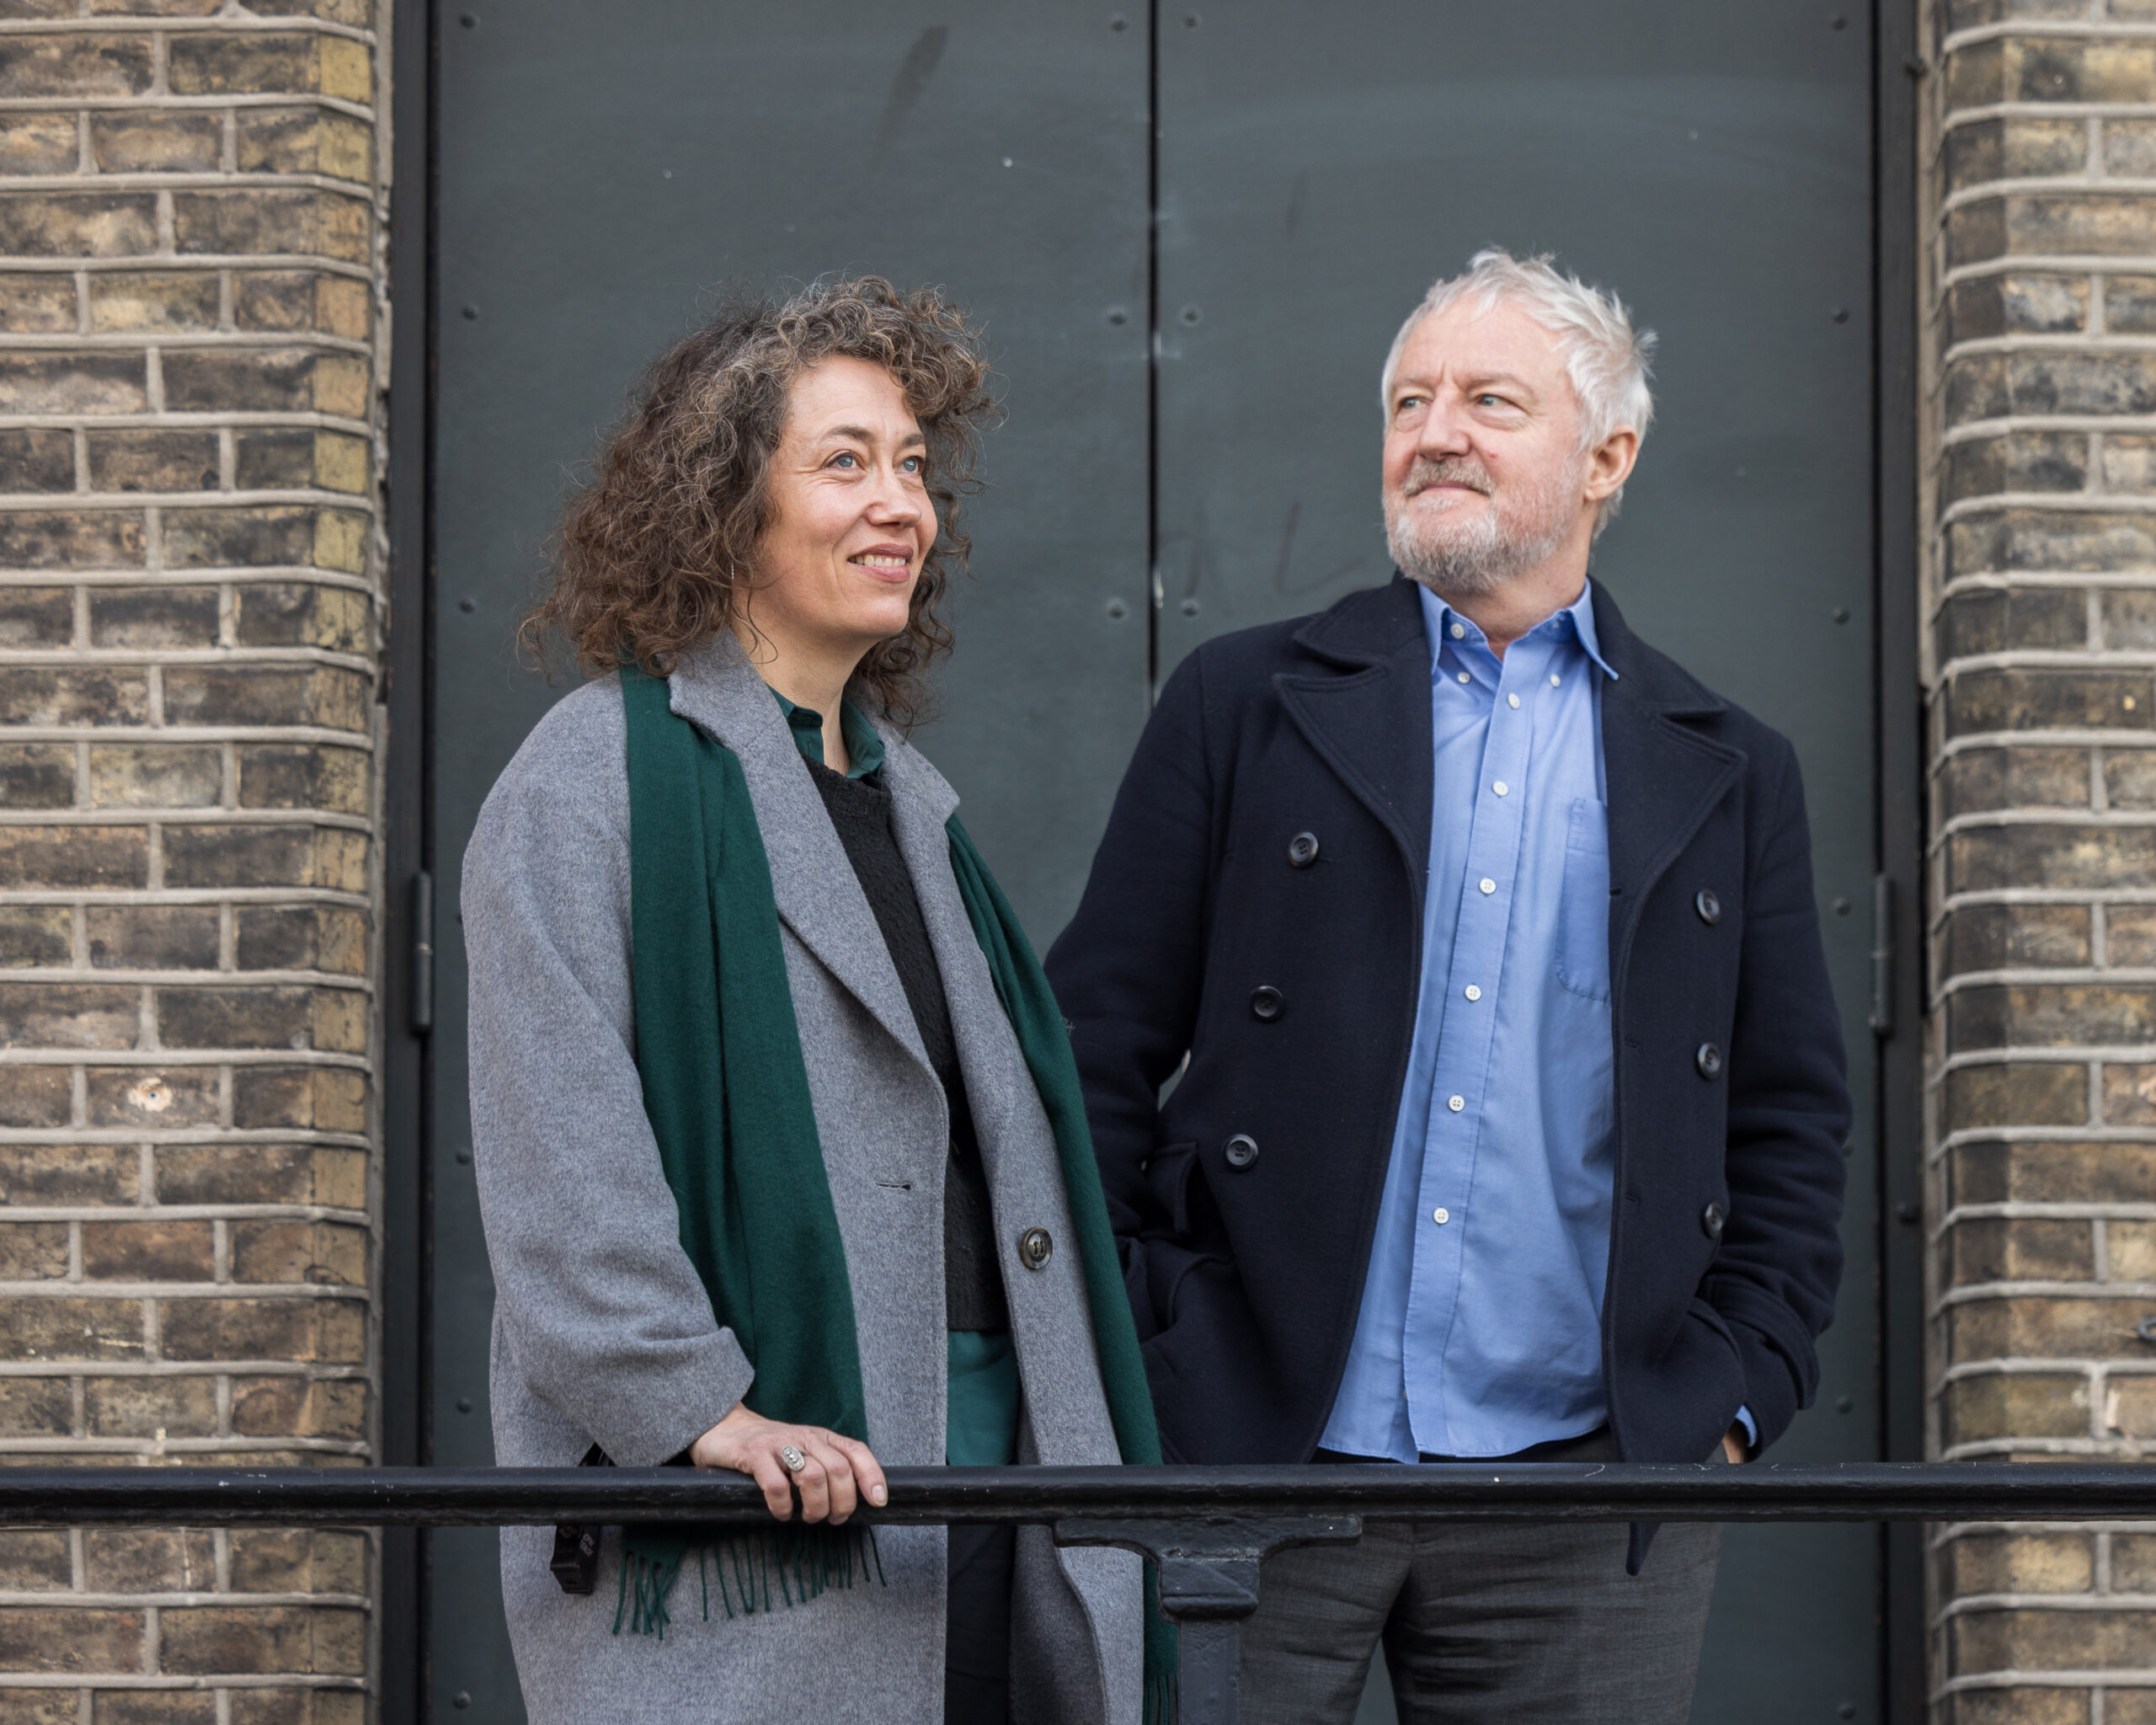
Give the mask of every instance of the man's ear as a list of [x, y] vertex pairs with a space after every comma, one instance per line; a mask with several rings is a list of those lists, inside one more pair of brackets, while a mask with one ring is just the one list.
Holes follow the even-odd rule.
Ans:
[[1640, 441], [1636, 430], [1626, 426], [1614, 432], [1589, 453], [1583, 495], [1586, 501], [1599, 504], [1618, 491], [1625, 483], [1636, 463]]

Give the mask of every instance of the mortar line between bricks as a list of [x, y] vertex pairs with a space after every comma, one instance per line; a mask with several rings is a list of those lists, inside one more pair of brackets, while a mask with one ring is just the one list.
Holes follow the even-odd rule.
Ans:
[[120, 14], [106, 17], [0, 19], [0, 35], [322, 35], [378, 45], [377, 33], [371, 29], [298, 13], [264, 14], [220, 12], [194, 18]]
[[[2156, 1146], [2156, 1133], [2144, 1128], [2119, 1127], [2100, 1124], [2063, 1126], [2006, 1124], [1958, 1128], [1943, 1135], [1925, 1153], [1926, 1166], [1935, 1167], [1956, 1151], [1975, 1146], [1996, 1145], [2004, 1137], [2017, 1144], [2112, 1145]], [[1936, 1081], [1927, 1079], [1926, 1089], [1937, 1089]], [[51, 1141], [69, 1141], [55, 1137]]]
[[[2143, 435], [2156, 433], [2156, 414], [2121, 414], [2117, 415], [2012, 414], [1969, 421], [1941, 430], [1940, 440], [1944, 446], [1992, 441], [2023, 432], [2060, 432]], [[34, 422], [40, 425], [58, 423], [41, 415]], [[2054, 571], [2032, 571], [2036, 574], [2065, 578]], [[13, 423], [8, 416], [0, 416], [0, 424]]]
[[[366, 1456], [369, 1448], [365, 1440], [337, 1440], [308, 1438], [208, 1437], [135, 1440], [71, 1437], [63, 1440], [24, 1439], [0, 1439], [0, 1455], [38, 1455], [86, 1454], [121, 1460], [135, 1456], [165, 1461], [177, 1455], [270, 1455], [297, 1451], [318, 1456]], [[192, 1370], [173, 1371], [159, 1367], [158, 1376], [199, 1376], [226, 1369], [223, 1361], [192, 1362]], [[111, 1376], [108, 1361], [73, 1361], [77, 1370], [99, 1376]]]
[[[2143, 1304], [2156, 1297], [2156, 1281], [2097, 1283], [2052, 1279], [2000, 1279], [1956, 1285], [1940, 1291], [1929, 1308], [1935, 1315], [1955, 1306], [1993, 1300], [2029, 1298], [2074, 1298], [2099, 1303], [2110, 1302]], [[11, 1289], [29, 1284], [0, 1283], [0, 1287]]]
[[[371, 105], [318, 92], [249, 92], [196, 95], [146, 94], [136, 96], [111, 95], [85, 98], [62, 96], [28, 96], [0, 98], [0, 114], [52, 112], [124, 115], [143, 112], [205, 112], [272, 108], [312, 107], [373, 125], [376, 117]], [[95, 179], [94, 174], [85, 174], [85, 180]]]
[[[1952, 192], [1938, 206], [1938, 222], [1973, 205], [2015, 196], [2076, 196], [2104, 195], [2140, 200], [2156, 192], [2156, 177], [2108, 175], [2084, 172], [2079, 174], [2007, 177], [1972, 183]], [[81, 184], [83, 176], [55, 177], [62, 184]], [[152, 184], [172, 184], [170, 179], [141, 176]], [[8, 181], [0, 178], [0, 188], [8, 187]]]
[[[175, 724], [165, 727], [141, 726], [77, 727], [11, 725], [7, 728], [10, 741], [93, 742], [275, 742], [332, 744], [372, 753], [375, 746], [371, 731], [341, 731], [328, 728], [280, 726], [248, 727]], [[68, 812], [57, 809], [47, 812], [56, 815]], [[302, 818], [296, 813], [286, 820]]]
[[[2097, 729], [2061, 727], [2041, 730], [1993, 730], [1968, 732], [1935, 746], [1931, 770], [1934, 774], [1952, 756], [1978, 749], [2004, 747], [2097, 747], [2131, 749], [2156, 746], [2156, 731], [2137, 733]], [[2111, 812], [2089, 810], [2091, 814]]]
[[[224, 828], [313, 826], [332, 830], [371, 832], [364, 818], [334, 811], [310, 809], [275, 810], [235, 809], [204, 806], [163, 809], [127, 809], [124, 819], [113, 819], [113, 811], [62, 809], [36, 811], [0, 811], [0, 830], [8, 827], [37, 828], [75, 826], [99, 828], [161, 823]], [[40, 820], [39, 814], [56, 818]]]
[[294, 189], [321, 190], [372, 205], [375, 190], [368, 182], [315, 171], [292, 170], [236, 171], [186, 169], [77, 172], [63, 174], [0, 174], [0, 193], [45, 193], [65, 196], [152, 190], [248, 192]]
[[[315, 411], [173, 410], [120, 414], [67, 413], [0, 414], [0, 429], [94, 430], [115, 429], [174, 430], [200, 430], [295, 429], [331, 430], [364, 438], [373, 435], [368, 421]], [[60, 499], [77, 494], [71, 490], [44, 494]], [[2156, 416], [2147, 420], [2149, 430], [2156, 430]]]
[[[2156, 984], [2156, 969], [2143, 966], [2113, 969], [2045, 967], [2024, 969], [1993, 969], [1959, 973], [1939, 983], [1932, 997], [1934, 1005], [1943, 1005], [1956, 994], [1982, 989], [2005, 986], [2059, 986], [2088, 985], [2148, 987]], [[131, 973], [88, 969], [52, 971], [25, 966], [8, 973], [11, 977], [42, 980], [50, 978], [75, 982], [106, 979], [163, 982], [170, 973]], [[179, 972], [183, 975], [258, 975], [268, 972]]]
[[[1935, 1075], [1940, 1079], [1951, 1072], [2004, 1064], [2044, 1064], [2084, 1065], [2096, 1062], [2125, 1065], [2144, 1065], [2156, 1059], [2156, 1041], [2124, 1044], [2094, 1045], [2004, 1045], [1993, 1049], [1956, 1050], [1940, 1057], [1935, 1066]], [[16, 1055], [0, 1049], [0, 1064], [28, 1055], [29, 1050]], [[81, 1063], [83, 1057], [77, 1055], [71, 1064]]]
[[2012, 1457], [2015, 1454], [2039, 1455], [2057, 1459], [2087, 1461], [2138, 1460], [2152, 1452], [2151, 1440], [2115, 1434], [2104, 1438], [2009, 1435], [1941, 1446], [1940, 1460], [1972, 1461]]
[[88, 985], [142, 986], [169, 991], [195, 991], [273, 987], [339, 991], [372, 996], [377, 986], [371, 980], [346, 973], [259, 969], [142, 970], [116, 967], [109, 969], [50, 970], [25, 967], [8, 970], [0, 987], [81, 987]]
[[216, 584], [247, 585], [307, 584], [358, 594], [382, 604], [381, 591], [363, 575], [303, 565], [259, 565], [235, 568], [198, 567], [179, 569], [144, 568], [56, 572], [51, 569], [0, 569], [0, 588], [48, 588], [61, 585], [82, 588], [204, 585]]
[[[57, 1673], [0, 1672], [0, 1688], [29, 1688], [43, 1689], [88, 1687], [102, 1690], [188, 1692], [227, 1688], [237, 1689], [299, 1688], [371, 1691], [370, 1680], [363, 1677], [305, 1673], [252, 1674], [225, 1673], [195, 1675], [175, 1675], [109, 1673]], [[49, 1598], [61, 1602], [72, 1595], [58, 1592]]]
[[[334, 508], [371, 517], [381, 513], [381, 504], [371, 494], [297, 489], [220, 491], [0, 494], [0, 513], [96, 513], [153, 508], [177, 510], [253, 508], [284, 505]], [[2156, 500], [2146, 505], [2156, 509]]]
[[2097, 120], [2100, 121], [2156, 120], [2156, 102], [2107, 101], [2062, 101], [2055, 104], [2033, 101], [2004, 100], [1954, 109], [1940, 120], [1942, 135], [1988, 123], [2004, 120], [2031, 120], [2063, 121]]
[[2156, 825], [2156, 811], [2141, 810], [2097, 809], [2076, 806], [2061, 809], [2037, 807], [1973, 811], [1951, 816], [1935, 828], [1928, 849], [1939, 850], [1953, 838], [1972, 831], [1990, 831], [2009, 828], [2062, 825], [2116, 830], [2145, 830]]
[[1935, 1624], [1942, 1623], [1956, 1616], [1978, 1611], [2030, 1609], [2075, 1612], [2101, 1611], [2156, 1611], [2156, 1594], [2141, 1593], [2096, 1594], [2062, 1592], [2055, 1593], [2001, 1592], [1958, 1595], [1948, 1602], [1933, 1616]]
[[161, 349], [212, 351], [306, 348], [339, 352], [361, 358], [371, 358], [371, 344], [318, 328], [294, 330], [181, 330], [154, 333], [124, 330], [83, 334], [74, 332], [10, 332], [0, 334], [0, 352], [132, 352], [154, 344]]
[[[39, 1205], [9, 1203], [5, 1207], [5, 1219], [10, 1222], [69, 1222], [131, 1224], [143, 1221], [225, 1220], [233, 1222], [271, 1221], [304, 1221], [364, 1226], [371, 1220], [366, 1210], [345, 1207], [291, 1204], [184, 1204]], [[2151, 1218], [2156, 1218], [2156, 1206], [2151, 1206]]]
[[[1941, 585], [1927, 620], [1935, 622], [1950, 600], [1964, 593], [2004, 591], [2020, 588], [2045, 590], [2085, 588], [2121, 591], [2147, 591], [2156, 579], [2156, 571], [2124, 574], [2108, 571], [2079, 573], [2042, 570], [2039, 571], [1974, 571], [1957, 575]], [[2152, 421], [2147, 429], [2156, 433], [2156, 421]], [[2092, 654], [2112, 649], [2089, 649]]]
[[1922, 1524], [1932, 1534], [1928, 1542], [1933, 1550], [1942, 1550], [1958, 1539], [2038, 1530], [2087, 1533], [2148, 1534], [2151, 1525], [2146, 1520], [2108, 1520], [2100, 1518], [2084, 1520], [2032, 1522], [1996, 1519], [1972, 1519]]
[[[2093, 648], [2086, 647], [2013, 647], [1991, 652], [1961, 654], [1940, 660], [1932, 686], [1936, 690], [1960, 676], [1974, 671], [2032, 668], [2088, 670], [2156, 669], [2156, 650], [2137, 647]], [[37, 662], [66, 662], [66, 659], [87, 657], [111, 650], [91, 647], [35, 649]], [[136, 655], [146, 662], [154, 659], [163, 663], [172, 655], [159, 656], [153, 649], [138, 649]], [[0, 654], [0, 662], [8, 662], [14, 655]], [[200, 654], [210, 649], [180, 649]], [[33, 649], [15, 649], [18, 655]]]
[[[239, 1359], [184, 1362], [129, 1359], [54, 1359], [0, 1362], [0, 1378], [45, 1379], [70, 1376], [163, 1378], [228, 1375], [251, 1377], [302, 1377], [324, 1382], [367, 1382], [373, 1368], [364, 1363], [320, 1363]], [[135, 1446], [128, 1452], [146, 1451], [152, 1440], [92, 1437], [0, 1439], [0, 1448], [17, 1445], [24, 1454], [50, 1451], [59, 1443]], [[249, 1446], [327, 1440], [236, 1436], [228, 1438], [166, 1439], [168, 1445], [180, 1442]]]
[[0, 1298], [36, 1301], [48, 1299], [167, 1300], [187, 1303], [212, 1300], [307, 1300], [315, 1301], [363, 1300], [371, 1297], [366, 1284], [332, 1284], [310, 1283], [223, 1283], [111, 1278], [75, 1283], [54, 1279], [41, 1280], [0, 1279]]
[[2100, 1360], [2079, 1356], [2005, 1355], [1988, 1357], [1949, 1365], [1937, 1381], [1942, 1385], [1985, 1377], [2027, 1375], [2115, 1376], [2129, 1378], [2156, 1376], [2156, 1356], [2144, 1361]]
[[[237, 665], [291, 666], [310, 665], [353, 671], [371, 676], [376, 668], [374, 661], [364, 656], [296, 642], [280, 645], [152, 649], [102, 646], [0, 649], [0, 667], [86, 668], [97, 664], [120, 666], [161, 665], [176, 667]], [[159, 576], [160, 587], [189, 585], [184, 577]], [[2156, 654], [2142, 654], [2141, 660], [2156, 667]]]
[[367, 1594], [346, 1592], [326, 1593], [182, 1590], [99, 1591], [0, 1589], [0, 1607], [51, 1606], [63, 1599], [67, 1609], [81, 1606], [124, 1608], [153, 1605], [167, 1610], [205, 1607], [284, 1608], [323, 1605], [343, 1609], [372, 1610]]
[[1934, 59], [1940, 64], [1962, 50], [1987, 41], [2017, 38], [2067, 38], [2087, 40], [2156, 40], [2156, 23], [2083, 19], [2020, 19], [1969, 26], [1946, 34], [1936, 45]]
[[364, 911], [371, 905], [369, 895], [324, 888], [295, 886], [287, 887], [129, 889], [105, 891], [87, 889], [19, 889], [0, 891], [0, 905], [64, 905], [83, 908], [106, 906], [255, 905], [317, 905]]
[[[2156, 513], [2156, 495], [2137, 493], [1998, 491], [1961, 499], [1939, 510], [1935, 519], [1937, 526], [1947, 528], [1972, 515], [2010, 510], [2050, 513]], [[143, 494], [145, 501], [170, 503], [179, 499]]]
[[[2103, 275], [2143, 275], [2156, 273], [2156, 254], [2130, 254], [2010, 253], [1951, 266], [1940, 272], [1937, 289], [1941, 298], [1963, 281], [2011, 273], [2047, 273]], [[11, 259], [9, 268], [17, 267]]]
[[1966, 1691], [2020, 1687], [2105, 1688], [2143, 1688], [2156, 1686], [2156, 1671], [2103, 1668], [2089, 1670], [2065, 1670], [2006, 1667], [1979, 1673], [1962, 1674], [1945, 1680], [1930, 1690], [1930, 1700], [1940, 1701]]
[[[367, 1054], [302, 1049], [188, 1049], [0, 1048], [0, 1066], [118, 1067], [276, 1066], [311, 1066], [370, 1071], [372, 1065]], [[137, 1141], [143, 1135], [139, 1128], [131, 1135]]]
[[[371, 266], [320, 253], [224, 254], [157, 251], [102, 257], [85, 254], [9, 255], [4, 259], [8, 273], [101, 274], [195, 272], [206, 273], [221, 269], [286, 271], [308, 269], [361, 280], [372, 288], [376, 282]], [[162, 341], [163, 332], [142, 337], [145, 341]]]

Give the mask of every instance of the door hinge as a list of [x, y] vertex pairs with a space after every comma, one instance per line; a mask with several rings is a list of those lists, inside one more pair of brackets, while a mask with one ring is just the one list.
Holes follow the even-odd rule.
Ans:
[[434, 982], [434, 884], [430, 873], [419, 870], [412, 878], [410, 896], [411, 938], [411, 990], [408, 1019], [414, 1034], [426, 1035], [433, 1028]]
[[1873, 921], [1871, 960], [1871, 1000], [1868, 1024], [1876, 1038], [1884, 1040], [1892, 1036], [1894, 1026], [1894, 898], [1892, 881], [1886, 874], [1876, 875], [1873, 884]]

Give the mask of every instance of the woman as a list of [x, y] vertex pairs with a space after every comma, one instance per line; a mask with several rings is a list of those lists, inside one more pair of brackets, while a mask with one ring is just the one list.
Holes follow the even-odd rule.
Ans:
[[1017, 926], [953, 818], [956, 794], [905, 740], [928, 661], [949, 644], [935, 606], [968, 550], [956, 515], [988, 401], [985, 368], [961, 316], [935, 296], [866, 279], [818, 285], [782, 306], [728, 309], [658, 360], [564, 524], [553, 590], [527, 622], [527, 638], [565, 637], [591, 678], [542, 720], [488, 798], [464, 864], [475, 1166], [496, 1284], [491, 1391], [498, 1461], [510, 1466], [691, 1464], [753, 1476], [776, 1519], [767, 1535], [683, 1526], [605, 1530], [593, 1573], [555, 1578], [546, 1530], [504, 1530], [503, 1585], [519, 1672], [535, 1725], [622, 1719], [1004, 1721], [1015, 1690], [1030, 1717], [1129, 1725], [1140, 1713], [1141, 1580], [1137, 1560], [1108, 1550], [1055, 1551], [1045, 1531], [886, 1527], [865, 1541], [854, 1511], [887, 1501], [883, 1465], [1156, 1461], [1157, 1443], [1061, 1023]]

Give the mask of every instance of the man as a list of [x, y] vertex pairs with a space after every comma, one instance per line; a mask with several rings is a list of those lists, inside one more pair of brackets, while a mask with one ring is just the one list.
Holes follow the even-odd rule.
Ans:
[[[1848, 1104], [1837, 1017], [1822, 963], [1800, 775], [1790, 744], [1636, 638], [1588, 572], [1591, 542], [1614, 514], [1651, 415], [1646, 351], [1621, 305], [1548, 265], [1486, 251], [1428, 295], [1402, 329], [1384, 371], [1383, 505], [1397, 577], [1317, 615], [1209, 642], [1170, 679], [1122, 788], [1080, 911], [1048, 961], [1074, 1040], [1169, 1459], [1193, 1462], [1450, 1459], [1739, 1461], [1775, 1440], [1816, 1389], [1815, 1339], [1832, 1316]], [[1348, 1722], [1380, 1637], [1405, 1721], [1684, 1721], [1719, 1549], [1713, 1527], [1646, 1528], [1375, 1525], [1355, 1545], [1299, 1548], [1268, 1561], [1241, 1670], [1246, 1721]]]

